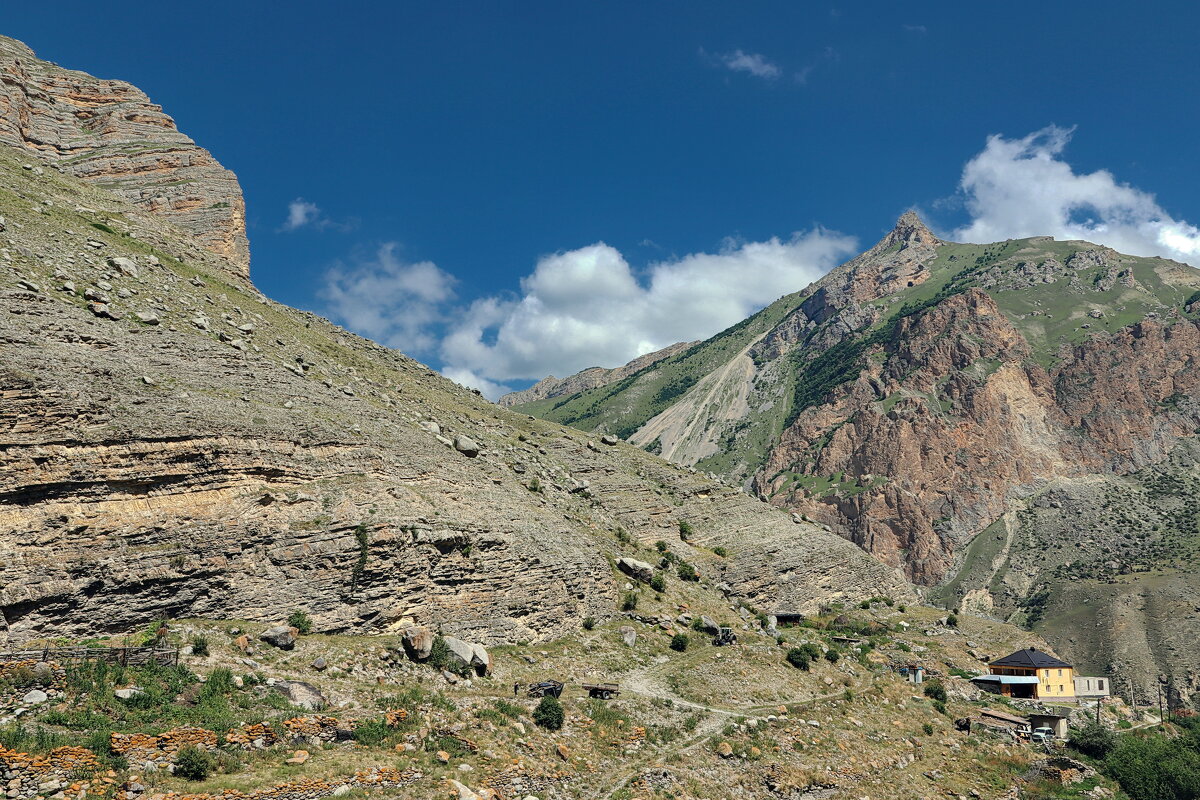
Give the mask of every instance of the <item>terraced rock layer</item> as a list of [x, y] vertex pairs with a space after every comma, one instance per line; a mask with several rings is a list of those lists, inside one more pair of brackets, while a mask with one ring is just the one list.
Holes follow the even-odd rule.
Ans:
[[94, 183], [167, 220], [191, 234], [195, 243], [224, 258], [229, 272], [246, 277], [249, 271], [249, 247], [246, 235], [244, 198], [235, 175], [220, 165], [211, 154], [177, 129], [174, 120], [137, 88], [120, 80], [103, 80], [38, 59], [26, 45], [0, 35], [0, 142], [23, 150], [37, 169], [57, 169]]

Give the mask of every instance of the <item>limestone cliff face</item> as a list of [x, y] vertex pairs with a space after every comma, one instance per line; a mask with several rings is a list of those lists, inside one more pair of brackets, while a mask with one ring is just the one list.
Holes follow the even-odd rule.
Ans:
[[246, 234], [244, 201], [236, 176], [176, 128], [175, 122], [138, 89], [122, 81], [98, 79], [81, 72], [70, 71], [40, 59], [24, 44], [0, 35], [0, 143], [23, 149], [40, 168], [53, 167], [113, 191], [139, 207], [165, 218], [189, 233], [201, 246], [222, 257], [232, 273], [245, 277], [249, 270], [249, 248]]
[[[322, 630], [378, 632], [420, 623], [486, 643], [543, 640], [576, 631], [584, 618], [613, 616], [625, 578], [610, 565], [620, 555], [648, 558], [654, 541], [666, 539], [712, 583], [764, 610], [814, 611], [823, 603], [878, 595], [911, 596], [902, 575], [814, 524], [804, 524], [723, 482], [676, 467], [626, 444], [589, 443], [589, 435], [494, 406], [398, 353], [352, 335], [321, 319], [271, 302], [234, 274], [228, 263], [146, 209], [57, 170], [27, 171], [24, 151], [0, 144], [0, 641], [127, 630], [160, 614], [277, 621], [293, 608], [306, 608]], [[681, 519], [696, 532], [690, 545], [679, 540]], [[729, 549], [727, 559], [711, 554], [717, 544]]]
[[619, 381], [653, 364], [682, 352], [693, 346], [697, 342], [686, 342], [674, 344], [654, 352], [639, 357], [622, 366], [610, 369], [599, 367], [592, 367], [562, 379], [549, 375], [527, 389], [507, 394], [498, 399], [497, 403], [505, 408], [560, 397], [564, 397]]

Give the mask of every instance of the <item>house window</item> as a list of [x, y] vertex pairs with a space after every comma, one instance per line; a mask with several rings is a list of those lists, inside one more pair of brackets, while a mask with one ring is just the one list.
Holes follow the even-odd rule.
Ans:
[[1062, 669], [1059, 669], [1058, 672], [1058, 677], [1062, 677], [1063, 673]]

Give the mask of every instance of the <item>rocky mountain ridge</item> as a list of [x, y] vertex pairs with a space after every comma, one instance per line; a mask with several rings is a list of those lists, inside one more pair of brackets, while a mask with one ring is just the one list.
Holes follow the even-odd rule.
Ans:
[[225, 259], [229, 271], [245, 277], [249, 270], [249, 247], [246, 233], [244, 200], [236, 176], [176, 127], [174, 120], [137, 88], [123, 81], [99, 79], [40, 60], [28, 46], [0, 35], [0, 142], [24, 151], [38, 169], [58, 169], [118, 194], [140, 208], [165, 218], [192, 235], [194, 241]]
[[[521, 409], [592, 431], [613, 431], [671, 460], [731, 477], [772, 503], [831, 527], [927, 586], [945, 582], [967, 567], [970, 543], [1006, 515], [1035, 503], [1049, 487], [1125, 476], [1164, 463], [1200, 429], [1200, 375], [1194, 358], [1200, 334], [1200, 271], [1166, 259], [1131, 257], [1085, 242], [1060, 242], [1044, 237], [973, 246], [940, 240], [910, 213], [877, 245], [811, 286], [700, 345], [611, 385], [548, 404], [526, 404]], [[1040, 591], [1059, 592], [1067, 584], [1032, 566], [1020, 540], [996, 555], [1004, 580], [989, 589], [973, 577], [974, 605], [1015, 620]], [[1129, 625], [1096, 623], [1109, 632], [1075, 654], [1102, 669], [1114, 652], [1135, 649], [1114, 644]], [[1200, 667], [1190, 655], [1159, 652], [1153, 668], [1188, 683]], [[1077, 557], [1101, 565], [1119, 548], [1124, 533], [1112, 532], [1113, 540]], [[1167, 595], [1182, 597], [1192, 561], [1176, 562]], [[1127, 569], [1125, 580], [1150, 592], [1142, 577]], [[1145, 526], [1146, 547], [1163, 533]], [[1125, 567], [1138, 560], [1137, 553], [1126, 553]]]

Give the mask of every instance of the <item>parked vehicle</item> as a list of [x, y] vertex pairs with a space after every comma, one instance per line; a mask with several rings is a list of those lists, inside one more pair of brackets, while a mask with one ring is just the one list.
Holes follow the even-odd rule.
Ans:
[[1056, 738], [1053, 729], [1048, 727], [1038, 727], [1033, 730], [1030, 735], [1030, 741], [1035, 742], [1040, 742], [1053, 740]]
[[620, 691], [619, 685], [615, 683], [608, 683], [590, 684], [586, 683], [581, 685], [588, 693], [589, 697], [608, 700], [619, 695]]
[[737, 637], [732, 628], [728, 627], [720, 627], [718, 633], [713, 640], [714, 646], [722, 646], [737, 644]]

